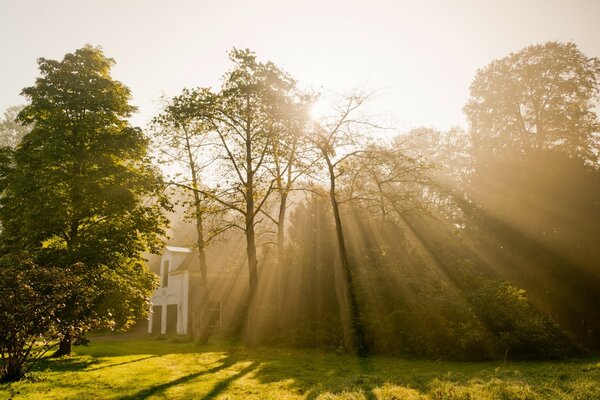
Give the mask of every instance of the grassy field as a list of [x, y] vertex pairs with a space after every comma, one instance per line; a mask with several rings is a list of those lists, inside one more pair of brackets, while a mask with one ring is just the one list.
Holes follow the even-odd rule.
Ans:
[[179, 339], [134, 339], [126, 337], [94, 338], [88, 347], [75, 347], [74, 357], [55, 360], [44, 360], [25, 381], [0, 385], [0, 399], [268, 399], [560, 399], [600, 399], [600, 363], [598, 359], [563, 362], [469, 363], [412, 360], [384, 357], [371, 357], [364, 359], [323, 351], [266, 347], [249, 349], [222, 341], [203, 346]]

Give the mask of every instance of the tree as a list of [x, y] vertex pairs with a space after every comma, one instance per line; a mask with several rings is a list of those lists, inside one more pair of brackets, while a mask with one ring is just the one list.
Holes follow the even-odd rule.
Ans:
[[497, 152], [508, 147], [522, 151], [560, 148], [570, 154], [594, 163], [598, 162], [599, 143], [597, 133], [600, 127], [594, 107], [598, 94], [600, 79], [600, 59], [588, 57], [580, 51], [574, 43], [549, 42], [542, 45], [532, 45], [493, 62], [478, 72], [470, 87], [471, 97], [465, 108], [474, 145], [477, 149]]
[[390, 144], [369, 144], [364, 150], [364, 156], [351, 159], [347, 168], [348, 172], [344, 183], [347, 188], [347, 201], [353, 201], [354, 205], [380, 217], [383, 222], [396, 218], [400, 218], [417, 210], [423, 213], [427, 212], [426, 195], [429, 182], [426, 171], [432, 168], [419, 154], [410, 155], [414, 135], [400, 135]]
[[344, 234], [339, 206], [340, 206], [338, 182], [338, 178], [346, 173], [348, 161], [355, 157], [365, 153], [364, 149], [359, 146], [360, 128], [370, 125], [355, 115], [368, 97], [358, 94], [351, 94], [342, 100], [341, 105], [333, 108], [335, 114], [315, 125], [313, 142], [325, 164], [329, 185], [328, 192], [335, 223], [335, 229], [341, 267], [336, 275], [336, 289], [342, 324], [345, 350], [349, 352], [361, 355], [367, 352], [363, 326], [360, 315], [355, 281], [352, 272]]
[[596, 270], [600, 257], [596, 244], [600, 235], [599, 227], [600, 215], [596, 199], [600, 187], [599, 140], [600, 123], [594, 108], [600, 88], [600, 60], [585, 56], [574, 43], [549, 43], [531, 46], [493, 62], [478, 72], [471, 86], [471, 98], [465, 108], [470, 125], [469, 169], [462, 183], [462, 197], [458, 202], [464, 214], [471, 248], [475, 248], [489, 269], [529, 291], [537, 306], [592, 346], [599, 347], [597, 307], [600, 281]]
[[154, 119], [155, 135], [163, 161], [175, 167], [179, 166], [183, 167], [185, 176], [183, 181], [178, 180], [177, 184], [181, 187], [188, 189], [193, 197], [191, 204], [191, 216], [195, 222], [197, 238], [196, 242], [200, 272], [200, 298], [197, 325], [197, 331], [193, 333], [198, 337], [200, 343], [206, 343], [209, 335], [208, 326], [210, 322], [208, 312], [209, 301], [208, 270], [205, 248], [208, 242], [205, 238], [204, 218], [208, 204], [207, 198], [200, 193], [201, 183], [201, 175], [203, 171], [202, 150], [204, 140], [208, 132], [208, 125], [202, 117], [202, 91], [184, 89], [182, 94], [171, 99], [161, 114]]
[[48, 351], [55, 347], [61, 337], [60, 326], [60, 318], [66, 302], [76, 296], [78, 301], [84, 303], [90, 296], [94, 289], [86, 285], [84, 278], [79, 274], [84, 266], [75, 265], [64, 268], [36, 265], [27, 253], [13, 253], [0, 257], [0, 315], [2, 319], [0, 326], [0, 381], [13, 381], [21, 379]]
[[247, 341], [251, 344], [256, 341], [254, 310], [257, 305], [255, 300], [258, 289], [258, 266], [256, 236], [256, 226], [260, 221], [258, 217], [266, 208], [266, 204], [274, 190], [274, 180], [271, 169], [273, 158], [273, 140], [275, 133], [274, 116], [278, 114], [276, 109], [285, 102], [295, 83], [291, 78], [272, 63], [260, 63], [252, 51], [233, 49], [230, 54], [230, 58], [234, 64], [234, 68], [225, 74], [222, 88], [218, 95], [206, 94], [205, 117], [216, 136], [216, 152], [219, 161], [217, 165], [223, 178], [214, 190], [203, 192], [235, 215], [242, 217], [241, 225], [232, 219], [226, 226], [236, 226], [245, 232], [249, 278], [249, 294], [247, 306]]
[[86, 306], [69, 301], [62, 312], [62, 341], [57, 354], [69, 354], [72, 337], [80, 333], [71, 329], [75, 322], [87, 329], [97, 325], [125, 329], [148, 313], [149, 297], [157, 279], [143, 264], [142, 251], [159, 249], [164, 222], [162, 208], [167, 206], [158, 172], [150, 163], [147, 153], [148, 141], [139, 128], [130, 127], [127, 119], [136, 108], [129, 105], [130, 95], [129, 89], [109, 75], [114, 61], [106, 57], [100, 49], [88, 45], [64, 56], [62, 61], [38, 59], [40, 75], [34, 86], [23, 89], [22, 93], [30, 102], [19, 114], [18, 120], [33, 127], [3, 166], [6, 176], [3, 181], [0, 213], [4, 251], [11, 248], [31, 252], [38, 264], [65, 268], [78, 262], [86, 266], [85, 281], [97, 290]]
[[289, 198], [299, 179], [308, 173], [312, 162], [308, 156], [310, 152], [309, 142], [306, 137], [308, 118], [308, 107], [312, 97], [295, 92], [293, 86], [286, 96], [281, 96], [272, 108], [272, 116], [271, 129], [272, 133], [270, 150], [272, 159], [271, 173], [275, 184], [275, 191], [278, 196], [278, 202], [276, 216], [272, 216], [267, 210], [263, 214], [273, 221], [277, 228], [277, 267], [279, 278], [279, 301], [280, 307], [283, 301], [285, 266], [285, 239], [287, 212], [290, 205]]

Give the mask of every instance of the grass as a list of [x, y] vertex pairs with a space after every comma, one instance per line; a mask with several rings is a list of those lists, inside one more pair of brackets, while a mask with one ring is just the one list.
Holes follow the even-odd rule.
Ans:
[[400, 359], [388, 357], [372, 357], [361, 359], [346, 355], [314, 350], [262, 347], [249, 349], [227, 342], [214, 342], [203, 347], [180, 338], [161, 340], [149, 338], [138, 339], [125, 337], [94, 338], [88, 347], [74, 347], [75, 354], [70, 358], [44, 360], [28, 378], [20, 382], [0, 385], [0, 399], [250, 399], [551, 399], [600, 399], [600, 360], [593, 359], [562, 362], [468, 363]]

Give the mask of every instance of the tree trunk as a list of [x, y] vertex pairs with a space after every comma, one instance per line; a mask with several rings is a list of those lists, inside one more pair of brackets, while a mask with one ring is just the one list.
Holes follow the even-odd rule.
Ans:
[[257, 305], [256, 299], [258, 290], [258, 280], [257, 261], [254, 226], [254, 216], [252, 215], [247, 217], [246, 230], [247, 252], [249, 275], [249, 292], [247, 302], [247, 308], [246, 339], [246, 344], [251, 346], [257, 343]]
[[249, 279], [249, 290], [246, 308], [246, 344], [251, 346], [257, 344], [257, 303], [256, 299], [258, 290], [258, 278], [257, 259], [254, 227], [255, 223], [254, 194], [254, 175], [253, 166], [250, 123], [246, 127], [247, 138], [246, 143], [246, 191], [245, 230], [247, 246], [247, 252]]
[[196, 165], [192, 151], [189, 134], [185, 130], [186, 145], [188, 160], [192, 178], [192, 186], [194, 190], [194, 207], [196, 223], [197, 240], [198, 256], [200, 272], [200, 292], [197, 319], [193, 325], [197, 326], [197, 331], [192, 333], [198, 338], [199, 344], [207, 344], [210, 333], [208, 309], [209, 307], [210, 297], [208, 285], [208, 277], [206, 256], [204, 248], [205, 246], [203, 230], [203, 213], [200, 195], [198, 191], [199, 187], [199, 180], [196, 171]]
[[196, 218], [197, 238], [198, 254], [200, 273], [200, 285], [199, 314], [198, 340], [199, 344], [206, 344], [210, 335], [209, 320], [209, 315], [208, 311], [210, 298], [208, 283], [208, 276], [206, 256], [204, 248], [205, 243], [204, 243], [202, 219], [202, 213], [200, 209], [199, 197], [196, 191]]
[[277, 283], [278, 281], [277, 290], [277, 297], [280, 310], [283, 308], [283, 293], [285, 293], [285, 286], [286, 282], [285, 280], [286, 274], [284, 270], [285, 254], [285, 220], [287, 200], [287, 194], [284, 190], [281, 195], [277, 225]]
[[335, 194], [335, 172], [332, 164], [327, 159], [330, 177], [330, 198], [335, 221], [336, 235], [339, 250], [341, 269], [334, 275], [336, 279], [336, 292], [340, 309], [344, 340], [344, 348], [347, 352], [357, 354], [361, 356], [367, 353], [362, 322], [360, 318], [357, 299], [349, 261], [344, 239], [342, 224], [337, 201]]
[[61, 340], [59, 343], [59, 346], [57, 350], [52, 356], [53, 357], [60, 357], [68, 355], [72, 354], [71, 353], [71, 344], [72, 338], [70, 334], [66, 334]]
[[0, 383], [13, 382], [19, 381], [21, 379], [25, 376], [25, 368], [24, 364], [21, 360], [21, 358], [15, 355], [11, 354], [6, 357], [8, 358], [1, 360], [6, 363], [4, 373], [0, 378]]

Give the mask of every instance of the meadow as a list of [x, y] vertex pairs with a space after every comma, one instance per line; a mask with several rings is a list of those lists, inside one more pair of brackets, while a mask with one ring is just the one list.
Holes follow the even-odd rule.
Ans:
[[247, 348], [234, 342], [214, 340], [203, 347], [184, 337], [158, 338], [123, 336], [93, 337], [89, 345], [75, 347], [72, 357], [43, 360], [24, 381], [0, 385], [0, 399], [287, 399], [562, 399], [600, 399], [600, 358], [550, 362], [453, 362], [437, 360], [414, 360], [376, 356], [360, 358], [332, 351], [270, 347]]

